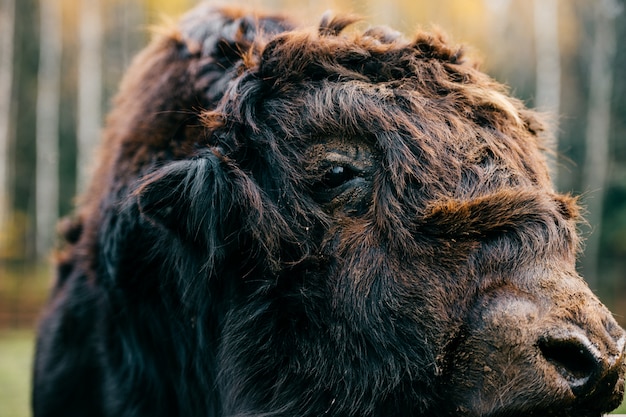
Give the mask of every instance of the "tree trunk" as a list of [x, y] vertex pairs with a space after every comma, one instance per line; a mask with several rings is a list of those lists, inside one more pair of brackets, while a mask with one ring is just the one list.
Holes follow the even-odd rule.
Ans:
[[101, 126], [102, 76], [101, 62], [102, 56], [102, 38], [100, 0], [82, 0], [79, 22], [79, 55], [77, 135], [78, 140], [77, 159], [77, 191], [83, 191], [91, 172], [90, 168], [95, 147], [99, 139]]
[[588, 194], [586, 201], [589, 222], [593, 229], [586, 242], [585, 255], [582, 266], [587, 280], [592, 288], [598, 285], [599, 278], [598, 273], [603, 210], [607, 179], [607, 169], [610, 162], [609, 153], [609, 145], [611, 106], [611, 97], [614, 73], [613, 64], [616, 51], [616, 42], [615, 19], [621, 11], [620, 4], [615, 0], [600, 0], [595, 3], [596, 11], [594, 37], [591, 55], [591, 60], [588, 109], [586, 135], [586, 148], [585, 161], [583, 169], [583, 191]]
[[558, 0], [534, 0], [535, 51], [536, 55], [536, 82], [535, 107], [542, 111], [549, 113], [551, 117], [551, 128], [554, 142], [549, 144], [552, 155], [549, 155], [549, 167], [555, 187], [558, 183], [558, 168], [556, 162], [558, 146], [558, 119], [560, 107], [561, 80], [559, 36]]
[[[15, 19], [15, 0], [3, 0], [0, 15], [0, 90], [3, 94], [0, 94], [0, 229], [7, 230], [8, 226], [10, 206], [9, 189], [8, 179], [9, 173], [9, 146], [11, 134], [10, 123], [12, 110], [11, 105], [13, 78], [13, 54]], [[3, 243], [7, 241], [0, 238], [0, 256], [4, 251]]]
[[56, 222], [58, 218], [59, 196], [59, 123], [61, 60], [62, 46], [62, 21], [61, 4], [59, 0], [40, 0], [40, 56], [38, 78], [36, 145], [36, 252], [39, 259], [45, 259], [52, 247], [54, 239]]

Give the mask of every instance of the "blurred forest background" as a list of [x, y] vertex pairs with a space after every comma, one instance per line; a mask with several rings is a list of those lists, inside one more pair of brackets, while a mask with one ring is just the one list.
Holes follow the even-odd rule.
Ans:
[[[553, 124], [558, 140], [556, 147], [559, 156], [552, 169], [557, 189], [582, 196], [589, 224], [581, 226], [587, 245], [579, 267], [593, 289], [615, 311], [622, 325], [626, 325], [626, 46], [626, 16], [624, 0], [364, 0], [257, 0], [239, 4], [294, 15], [305, 24], [316, 24], [324, 10], [362, 14], [367, 24], [385, 24], [399, 29], [409, 36], [418, 27], [440, 26], [456, 41], [470, 45], [470, 53], [481, 58], [483, 70], [510, 86], [514, 94], [532, 106], [554, 114]], [[74, 199], [89, 177], [92, 156], [113, 94], [133, 55], [150, 40], [150, 28], [163, 22], [165, 16], [176, 17], [197, 2], [189, 0], [0, 0], [0, 211], [0, 327], [32, 326], [50, 283], [49, 261], [58, 219], [72, 211]]]
[[[55, 222], [72, 211], [74, 199], [88, 179], [92, 156], [112, 97], [134, 54], [150, 40], [150, 28], [163, 22], [165, 16], [176, 17], [197, 2], [187, 0], [0, 0], [0, 417], [28, 416], [28, 386], [32, 348], [33, 328], [51, 282], [50, 256], [55, 240]], [[580, 195], [587, 212], [588, 225], [580, 226], [586, 238], [586, 248], [579, 267], [595, 293], [613, 310], [622, 325], [626, 325], [626, 25], [625, 0], [254, 0], [238, 4], [292, 14], [305, 24], [316, 24], [324, 10], [362, 14], [367, 24], [385, 24], [399, 29], [409, 36], [418, 27], [440, 26], [456, 41], [472, 45], [469, 52], [482, 60], [482, 68], [532, 106], [552, 114], [558, 157], [552, 167], [555, 184], [559, 190]]]

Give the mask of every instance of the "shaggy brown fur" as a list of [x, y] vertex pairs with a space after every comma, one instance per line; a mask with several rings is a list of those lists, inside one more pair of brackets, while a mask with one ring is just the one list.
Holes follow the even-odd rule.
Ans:
[[624, 384], [624, 333], [575, 272], [578, 210], [575, 198], [554, 192], [542, 148], [543, 125], [539, 117], [481, 71], [440, 33], [419, 32], [410, 41], [385, 27], [343, 34], [353, 18], [325, 16], [317, 29], [298, 29], [285, 18], [201, 6], [182, 19], [178, 27], [157, 37], [136, 59], [124, 80], [109, 118], [93, 182], [80, 202], [75, 219], [64, 224], [66, 243], [58, 258], [59, 276], [39, 332], [33, 401], [35, 416], [503, 416], [598, 416], [620, 403]]

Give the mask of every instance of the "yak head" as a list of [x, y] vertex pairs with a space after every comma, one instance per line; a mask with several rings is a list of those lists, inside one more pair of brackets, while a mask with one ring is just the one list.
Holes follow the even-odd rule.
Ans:
[[[421, 32], [410, 40], [386, 28], [345, 32], [351, 18], [325, 18], [316, 30], [256, 30], [266, 24], [242, 18], [230, 20], [228, 33], [247, 38], [239, 45], [212, 38], [212, 25], [193, 18], [179, 39], [210, 38], [228, 59], [227, 77], [204, 87], [214, 102], [200, 116], [195, 137], [169, 159], [145, 167], [126, 204], [126, 214], [142, 232], [142, 249], [132, 248], [133, 271], [121, 270], [120, 240], [127, 226], [119, 219], [114, 244], [104, 238], [110, 273], [129, 291], [139, 288], [136, 277], [149, 270], [158, 284], [158, 296], [180, 324], [190, 354], [179, 354], [181, 368], [198, 383], [184, 385], [207, 397], [223, 415], [262, 416], [598, 416], [620, 404], [624, 386], [624, 332], [576, 272], [578, 207], [574, 197], [557, 193], [551, 184], [544, 154], [545, 130], [540, 116], [509, 95], [507, 89], [477, 69], [458, 47], [449, 44], [441, 34]], [[195, 52], [202, 54], [210, 42], [195, 39]], [[202, 67], [194, 73], [201, 81]]]

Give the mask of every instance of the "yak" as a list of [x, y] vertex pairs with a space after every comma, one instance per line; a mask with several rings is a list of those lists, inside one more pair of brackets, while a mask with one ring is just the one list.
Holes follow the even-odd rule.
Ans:
[[511, 96], [507, 88], [479, 70], [478, 65], [440, 31], [418, 31], [411, 39], [387, 27], [361, 28], [353, 17], [324, 14], [318, 27], [301, 27], [286, 17], [201, 5], [159, 33], [128, 69], [108, 117], [91, 184], [80, 199], [74, 215], [60, 224], [62, 239], [56, 258], [56, 280], [38, 330], [32, 403], [35, 416], [130, 417], [186, 416], [277, 417], [560, 416], [597, 417], [618, 406], [624, 393], [625, 333], [576, 272], [581, 216], [576, 197], [555, 191], [547, 167], [549, 133], [543, 117]]

